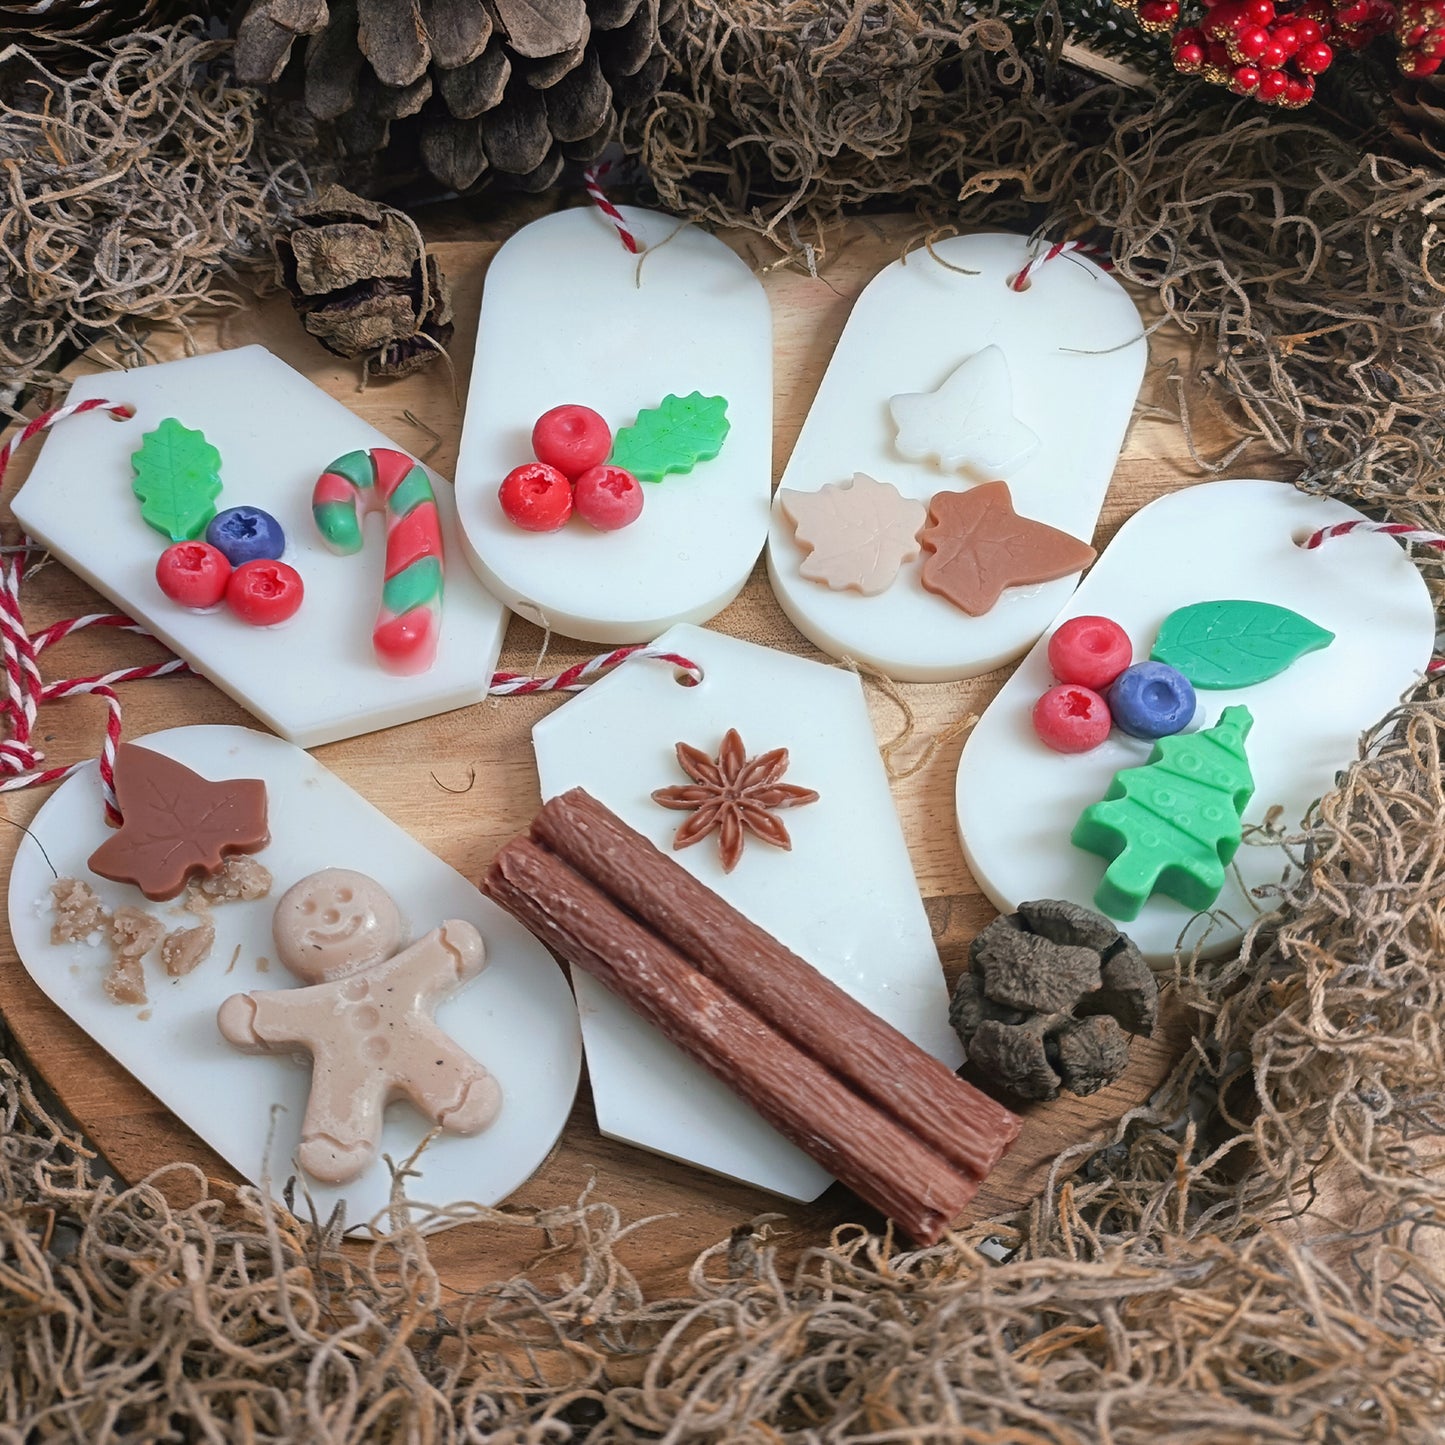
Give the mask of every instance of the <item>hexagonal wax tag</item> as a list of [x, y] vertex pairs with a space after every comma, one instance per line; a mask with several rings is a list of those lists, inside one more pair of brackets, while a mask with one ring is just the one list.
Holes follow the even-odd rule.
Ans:
[[[656, 645], [694, 661], [704, 673], [700, 685], [683, 686], [668, 665], [632, 660], [538, 723], [533, 738], [544, 799], [581, 786], [771, 935], [952, 1068], [962, 1059], [948, 1022], [945, 981], [870, 723], [860, 679], [852, 673], [684, 624], [667, 632]], [[600, 1131], [605, 1134], [799, 1200], [814, 1199], [830, 1182], [829, 1175], [589, 976], [573, 972]]]
[[[435, 1203], [464, 1199], [496, 1204], [539, 1167], [566, 1124], [580, 1071], [581, 1049], [575, 1008], [565, 978], [539, 943], [462, 877], [305, 752], [269, 734], [235, 726], [191, 726], [146, 736], [132, 752], [146, 759], [145, 786], [129, 794], [119, 773], [134, 862], [155, 861], [156, 837], [193, 864], [191, 883], [159, 903], [102, 862], [126, 833], [106, 827], [97, 769], [90, 765], [62, 783], [40, 809], [16, 853], [8, 890], [9, 925], [19, 956], [40, 990], [244, 1177], [282, 1193], [293, 1174], [307, 1187], [322, 1218], [344, 1201], [350, 1226], [388, 1231], [392, 1177], [385, 1155], [400, 1163], [441, 1125], [419, 1158], [408, 1195]], [[206, 874], [194, 843], [201, 823], [212, 828], [215, 796], [229, 782], [249, 792], [263, 787], [265, 842], [242, 859], [246, 872]], [[313, 928], [288, 945], [289, 896]], [[328, 962], [326, 979], [313, 977], [312, 959]]]
[[[725, 607], [743, 587], [767, 537], [772, 469], [772, 333], [768, 298], [749, 266], [717, 237], [658, 212], [622, 207], [626, 223], [646, 249], [641, 258], [624, 249], [612, 224], [593, 207], [555, 212], [520, 229], [488, 266], [456, 482], [459, 513], [471, 561], [488, 587], [519, 614], [551, 630], [609, 646], [648, 641], [677, 622], [704, 622]], [[528, 472], [505, 489], [501, 484], [523, 466]]]
[[[51, 432], [12, 510], [27, 532], [277, 733], [307, 748], [468, 705], [486, 696], [507, 615], [466, 566], [450, 486], [399, 450], [384, 435], [259, 345], [234, 350], [75, 380], [68, 401], [102, 397], [136, 407], [135, 418], [121, 423], [98, 416], [68, 422]], [[172, 541], [204, 542], [210, 515], [241, 507], [269, 514], [262, 529], [243, 513], [222, 545], [267, 546], [272, 518], [285, 538], [279, 561], [297, 573], [304, 593], [299, 609], [277, 625], [252, 625], [224, 601], [200, 611], [171, 600], [158, 583], [157, 563]], [[317, 524], [328, 517], [314, 497], [353, 519], [349, 535], [361, 555], [347, 555], [325, 541]], [[246, 564], [262, 572], [249, 598], [264, 620], [275, 582], [266, 575], [275, 543], [248, 563], [238, 550], [233, 585]], [[324, 473], [332, 490], [316, 493]], [[190, 568], [191, 585], [205, 580]]]
[[1034, 252], [1022, 235], [977, 234], [947, 238], [881, 270], [857, 300], [792, 453], [774, 503], [767, 553], [770, 581], [789, 620], [826, 652], [867, 662], [900, 681], [940, 681], [979, 675], [1013, 659], [1031, 645], [1065, 603], [1093, 554], [1089, 546], [1133, 411], [1147, 356], [1143, 324], [1127, 291], [1094, 263], [1071, 254], [1034, 267], [1022, 292], [1010, 284]]

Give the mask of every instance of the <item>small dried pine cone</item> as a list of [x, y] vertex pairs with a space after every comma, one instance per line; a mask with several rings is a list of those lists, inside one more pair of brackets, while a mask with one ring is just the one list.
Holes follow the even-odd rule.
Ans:
[[1155, 978], [1134, 944], [1105, 917], [1081, 906], [1054, 900], [1021, 903], [1016, 912], [997, 919], [972, 940], [969, 971], [958, 980], [949, 1014], [970, 1062], [1022, 1100], [1051, 1100], [1062, 1086], [1077, 1095], [1092, 1094], [1120, 1076], [1128, 1063], [1128, 1034], [1149, 1035], [1156, 1019], [1158, 990]]
[[390, 378], [408, 375], [430, 364], [441, 354], [453, 335], [450, 289], [434, 258], [427, 254], [417, 226], [406, 214], [333, 185], [296, 211], [294, 227], [273, 237], [280, 284], [290, 293], [305, 328], [333, 353], [346, 358], [367, 360], [368, 373]]

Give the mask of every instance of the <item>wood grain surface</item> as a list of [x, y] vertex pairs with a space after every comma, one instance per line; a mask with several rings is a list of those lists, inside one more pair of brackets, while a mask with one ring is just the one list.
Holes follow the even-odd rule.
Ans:
[[[540, 802], [530, 743], [530, 727], [561, 700], [534, 696], [497, 699], [404, 727], [319, 748], [316, 757], [465, 876], [477, 879], [501, 844], [526, 825]], [[776, 1228], [811, 1243], [843, 1220], [868, 1217], [839, 1186], [802, 1207], [598, 1136], [585, 1079], [559, 1147], [511, 1202], [522, 1207], [571, 1203], [586, 1189], [618, 1206], [625, 1219], [667, 1216], [631, 1238], [626, 1259], [649, 1289], [675, 1287], [697, 1252], [760, 1213], [779, 1215]], [[190, 331], [153, 334], [148, 345], [153, 360], [259, 342], [448, 477], [454, 468], [484, 270], [507, 229], [452, 219], [431, 227], [436, 253], [456, 292], [455, 386], [442, 364], [406, 381], [360, 386], [356, 368], [325, 353], [303, 332], [284, 297], [273, 296]], [[892, 759], [895, 795], [915, 871], [950, 982], [965, 964], [968, 941], [994, 914], [967, 873], [955, 831], [952, 788], [967, 716], [983, 709], [1007, 675], [1003, 669], [965, 683], [868, 687], [870, 711], [881, 744], [912, 728]], [[38, 992], [20, 964], [6, 934], [0, 946], [0, 1008], [20, 1048], [119, 1175], [130, 1182], [173, 1160], [194, 1161], [219, 1180], [233, 1177], [221, 1161]], [[783, 468], [855, 297], [878, 269], [901, 253], [911, 222], [857, 222], [819, 278], [766, 266], [770, 260], [745, 236], [734, 245], [759, 268], [773, 308], [775, 335], [775, 474]], [[1158, 1085], [1185, 1042], [1183, 1021], [1168, 1008], [1154, 1039], [1135, 1042], [1125, 1078], [1093, 1098], [1067, 1098], [1029, 1110], [1023, 1137], [978, 1196], [972, 1218], [1005, 1210], [1035, 1197], [1058, 1150], [1110, 1124]], [[1102, 547], [1132, 511], [1163, 492], [1201, 480], [1177, 423], [1148, 404], [1173, 400], [1169, 377], [1183, 353], [1183, 338], [1161, 330], [1151, 339], [1151, 367], [1095, 540]], [[124, 694], [126, 736], [185, 723], [253, 723], [240, 707], [200, 678], [131, 683]], [[528, 1266], [539, 1238], [468, 1224], [437, 1237], [432, 1252], [450, 1286], [460, 1289]], [[820, 656], [783, 618], [759, 564], [742, 596], [710, 625], [719, 630], [803, 655]], [[103, 703], [77, 698], [50, 706], [41, 717], [40, 741], [52, 765], [95, 755], [103, 728]], [[155, 644], [110, 633], [78, 635], [47, 655], [47, 676], [88, 674], [159, 658]], [[31, 628], [101, 607], [97, 595], [56, 563], [28, 583], [24, 609]], [[594, 651], [512, 619], [499, 665], [513, 670], [554, 671]], [[27, 791], [0, 798], [5, 818], [24, 825], [44, 798]], [[1232, 440], [1223, 423], [1195, 420], [1195, 441], [1207, 455]], [[4, 829], [0, 847], [7, 870], [19, 831]], [[29, 468], [23, 455], [13, 469], [7, 497]], [[103, 358], [86, 358], [74, 371], [102, 369]]]

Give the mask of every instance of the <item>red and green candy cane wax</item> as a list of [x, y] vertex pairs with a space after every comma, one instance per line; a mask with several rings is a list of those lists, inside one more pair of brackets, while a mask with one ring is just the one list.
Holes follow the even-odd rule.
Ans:
[[372, 637], [374, 653], [383, 671], [410, 676], [427, 671], [435, 660], [439, 639], [444, 586], [444, 550], [440, 519], [431, 482], [423, 468], [405, 454], [384, 448], [350, 452], [332, 462], [316, 483], [312, 499], [313, 516], [323, 540], [334, 551], [345, 556], [360, 552], [364, 546], [363, 519], [370, 512], [380, 512], [385, 518], [386, 552], [381, 602]]

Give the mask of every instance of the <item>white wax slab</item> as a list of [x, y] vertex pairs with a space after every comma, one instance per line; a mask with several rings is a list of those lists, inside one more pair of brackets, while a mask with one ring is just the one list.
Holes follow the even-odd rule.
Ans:
[[[485, 939], [488, 966], [437, 1008], [437, 1023], [497, 1077], [504, 1094], [501, 1112], [490, 1127], [473, 1138], [441, 1133], [425, 1149], [408, 1197], [437, 1205], [464, 1200], [493, 1204], [510, 1195], [539, 1165], [562, 1133], [581, 1072], [577, 1013], [564, 976], [544, 947], [467, 881], [303, 751], [269, 735], [236, 726], [196, 726], [167, 730], [136, 740], [213, 779], [260, 776], [267, 784], [271, 843], [255, 857], [272, 871], [276, 883], [270, 898], [214, 908], [216, 940], [211, 956], [186, 977], [171, 980], [153, 953], [144, 963], [149, 1005], [120, 1007], [101, 988], [110, 958], [108, 943], [51, 945], [50, 871], [37, 840], [61, 875], [85, 879], [110, 909], [127, 904], [150, 909], [172, 929], [196, 922], [177, 902], [150, 904], [137, 889], [90, 875], [86, 859], [106, 837], [97, 770], [90, 766], [64, 782], [42, 807], [16, 853], [8, 894], [11, 933], [24, 966], [51, 1000], [239, 1172], [259, 1186], [266, 1163], [273, 1104], [279, 1106], [269, 1156], [270, 1177], [278, 1199], [289, 1175], [309, 1090], [310, 1064], [290, 1057], [246, 1054], [226, 1043], [216, 1025], [216, 1009], [232, 993], [285, 988], [297, 983], [277, 960], [270, 928], [275, 904], [292, 882], [325, 867], [353, 868], [377, 879], [395, 896], [411, 942], [450, 917], [473, 922]], [[349, 1225], [360, 1228], [386, 1207], [392, 1181], [381, 1156], [351, 1184], [330, 1188], [302, 1175], [323, 1217], [344, 1199]], [[416, 1148], [432, 1125], [402, 1100], [388, 1108], [380, 1152], [399, 1162]]]
[[[1292, 830], [1356, 755], [1360, 734], [1388, 712], [1429, 665], [1436, 621], [1426, 586], [1404, 549], [1389, 537], [1356, 533], [1305, 551], [1295, 540], [1361, 514], [1337, 501], [1305, 495], [1284, 482], [1237, 480], [1199, 485], [1154, 501], [1126, 522], [1058, 619], [1097, 614], [1111, 618], [1129, 632], [1137, 661], [1146, 658], [1167, 615], [1183, 605], [1214, 599], [1254, 600], [1288, 607], [1336, 634], [1333, 642], [1261, 685], [1198, 692], [1206, 727], [1233, 703], [1247, 706], [1255, 719], [1245, 747], [1256, 788], [1243, 822], [1256, 825], [1278, 803], [1284, 828]], [[1153, 745], [1114, 731], [1102, 747], [1082, 755], [1063, 755], [1046, 748], [1031, 728], [1032, 705], [1053, 682], [1044, 638], [1007, 681], [967, 740], [957, 775], [957, 815], [964, 851], [975, 879], [997, 908], [1007, 913], [1028, 899], [1059, 898], [1090, 906], [1107, 861], [1071, 845], [1069, 834], [1083, 809], [1104, 797], [1115, 772], [1146, 763]], [[1180, 943], [1214, 955], [1234, 948], [1259, 911], [1271, 907], [1247, 897], [1248, 888], [1279, 883], [1288, 861], [1277, 846], [1253, 846], [1245, 839], [1211, 917], [1156, 894], [1135, 921], [1120, 924], [1153, 962], [1167, 960]]]
[[[312, 747], [466, 706], [487, 696], [507, 614], [470, 573], [460, 544], [451, 487], [429, 468], [447, 546], [445, 595], [438, 657], [429, 672], [397, 677], [380, 670], [370, 642], [383, 581], [384, 537], [382, 518], [369, 519], [362, 555], [338, 557], [322, 544], [311, 515], [311, 488], [330, 462], [347, 452], [382, 447], [406, 451], [259, 345], [77, 380], [68, 401], [101, 397], [135, 406], [136, 418], [120, 423], [100, 414], [71, 419], [51, 431], [26, 483], [13, 499], [13, 514], [29, 534], [273, 730], [302, 747]], [[167, 416], [204, 435], [221, 453], [223, 490], [216, 510], [246, 503], [267, 510], [281, 523], [288, 541], [284, 559], [301, 574], [305, 590], [302, 608], [290, 621], [272, 628], [249, 627], [223, 606], [203, 614], [183, 609], [160, 593], [154, 567], [169, 540], [144, 522], [132, 488], [131, 455]]]
[[[684, 624], [669, 631], [656, 645], [701, 665], [705, 678], [696, 688], [679, 685], [670, 667], [645, 660], [631, 661], [538, 723], [532, 731], [544, 799], [581, 786], [744, 914], [951, 1068], [962, 1063], [958, 1042], [948, 1023], [946, 985], [874, 737], [860, 680], [852, 673]], [[573, 973], [599, 1127], [604, 1134], [801, 1201], [813, 1199], [832, 1182], [827, 1172], [779, 1135], [736, 1096], [579, 969]], [[722, 871], [715, 835], [673, 853], [673, 833], [691, 814], [665, 809], [651, 800], [653, 790], [688, 781], [676, 763], [675, 744], [684, 740], [714, 755], [729, 728], [737, 728], [750, 756], [779, 746], [788, 748], [791, 762], [783, 781], [814, 789], [819, 801], [778, 813], [793, 839], [788, 853], [749, 839], [735, 871]]]
[[[902, 260], [881, 270], [857, 300], [780, 483], [782, 488], [811, 492], [861, 471], [919, 501], [987, 479], [903, 457], [888, 403], [896, 394], [934, 392], [968, 359], [994, 344], [1003, 351], [1013, 383], [1013, 413], [1040, 441], [1006, 476], [1016, 512], [1090, 541], [1131, 416], [1148, 354], [1143, 322], [1124, 288], [1091, 262], [1071, 254], [1040, 265], [1023, 293], [1008, 287], [1031, 253], [1025, 238], [1001, 233], [947, 238]], [[767, 551], [769, 577], [784, 611], [801, 632], [831, 655], [862, 661], [901, 681], [945, 681], [978, 675], [1012, 660], [1036, 639], [1071, 595], [1078, 574], [1046, 584], [1009, 589], [989, 613], [973, 618], [921, 586], [921, 562], [907, 565], [889, 589], [875, 597], [830, 589], [799, 575], [803, 554], [780, 507], [774, 506]]]
[[[608, 645], [648, 641], [675, 622], [705, 622], [740, 592], [763, 546], [768, 523], [772, 440], [772, 337], [768, 298], [747, 265], [717, 238], [660, 213], [623, 207], [628, 226], [650, 250], [641, 261], [624, 250], [612, 225], [593, 207], [562, 211], [525, 226], [500, 249], [488, 269], [457, 473], [457, 498], [471, 561], [488, 587], [521, 616], [572, 637]], [[616, 532], [600, 533], [575, 516], [556, 533], [527, 533], [506, 520], [498, 502], [498, 487], [508, 471], [532, 460], [531, 431], [536, 419], [554, 406], [575, 403], [592, 407], [615, 432], [670, 395], [695, 392], [725, 397], [730, 428], [718, 457], [656, 483], [643, 482], [644, 506], [639, 520]]]

